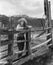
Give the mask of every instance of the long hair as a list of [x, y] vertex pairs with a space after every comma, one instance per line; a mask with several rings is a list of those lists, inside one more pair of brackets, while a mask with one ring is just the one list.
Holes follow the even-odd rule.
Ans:
[[18, 22], [21, 26], [22, 21], [23, 22], [22, 26], [25, 27], [27, 24], [27, 20], [24, 18], [22, 18], [18, 20]]

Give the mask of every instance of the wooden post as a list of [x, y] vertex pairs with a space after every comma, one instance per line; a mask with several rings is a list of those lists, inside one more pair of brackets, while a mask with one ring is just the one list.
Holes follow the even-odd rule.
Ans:
[[[50, 0], [48, 3], [48, 16], [47, 14], [48, 23], [47, 23], [49, 28], [50, 26], [51, 28], [47, 30], [47, 33], [51, 33], [51, 35], [47, 36], [47, 40], [51, 38], [52, 38], [52, 31], [51, 20], [51, 11]], [[52, 43], [52, 40], [48, 43], [48, 44]]]
[[26, 48], [28, 52], [26, 53], [27, 55], [30, 54], [30, 47], [31, 35], [31, 31], [27, 32], [26, 33], [26, 40], [28, 40], [26, 43]]
[[10, 33], [8, 35], [9, 42], [8, 45], [8, 65], [12, 65], [12, 62], [13, 58], [12, 60], [13, 52], [13, 42], [14, 34], [12, 32], [12, 27], [11, 18], [9, 18], [10, 24], [10, 31], [8, 30]]
[[[52, 32], [51, 29], [52, 31], [51, 20], [51, 10], [50, 1], [46, 0], [44, 0], [44, 9], [46, 17], [46, 28], [51, 27], [50, 29], [46, 30], [47, 35], [49, 33], [51, 33], [51, 35], [49, 35], [47, 36], [47, 40], [51, 38], [52, 38]], [[51, 40], [48, 44], [52, 43], [52, 40]]]
[[0, 23], [0, 47], [1, 45], [1, 21]]
[[8, 49], [8, 61], [9, 63], [7, 64], [12, 65], [12, 62], [13, 58], [12, 60], [13, 52], [13, 40], [14, 36], [12, 32], [13, 31], [8, 31], [11, 33], [7, 36], [9, 36], [8, 39], [9, 37]]
[[31, 28], [28, 33], [28, 37], [29, 49], [29, 54], [31, 54], [32, 53], [30, 48], [31, 44], [30, 41], [31, 43]]

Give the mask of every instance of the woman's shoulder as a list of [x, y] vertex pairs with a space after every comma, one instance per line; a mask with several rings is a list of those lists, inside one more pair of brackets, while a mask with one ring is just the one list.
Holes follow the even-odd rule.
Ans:
[[16, 30], [19, 30], [23, 28], [18, 24], [16, 28]]

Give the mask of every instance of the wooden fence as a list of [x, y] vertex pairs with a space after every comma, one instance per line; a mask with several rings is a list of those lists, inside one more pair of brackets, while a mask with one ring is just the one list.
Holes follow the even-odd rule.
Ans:
[[[4, 34], [10, 34], [10, 33], [14, 35], [15, 33], [20, 33], [20, 34], [23, 33], [26, 34], [26, 32], [29, 32], [27, 33], [28, 36], [27, 37], [28, 37], [28, 40], [25, 39], [26, 40], [14, 41], [14, 40], [12, 40], [10, 42], [9, 41], [4, 45], [1, 46], [2, 43], [1, 43], [1, 39], [0, 39], [0, 55], [1, 57], [0, 58], [1, 60], [0, 60], [0, 64], [4, 64], [4, 65], [7, 64], [7, 65], [16, 65], [17, 63], [18, 65], [22, 64], [28, 61], [28, 60], [30, 60], [31, 58], [37, 57], [36, 55], [39, 53], [35, 52], [33, 53], [32, 50], [34, 50], [34, 49], [37, 50], [38, 49], [39, 52], [41, 52], [41, 50], [39, 51], [39, 49], [38, 48], [40, 47], [45, 46], [47, 47], [48, 50], [49, 46], [51, 46], [52, 45], [52, 38], [51, 35], [52, 35], [51, 31], [49, 33], [46, 33], [46, 35], [45, 35], [47, 37], [49, 36], [49, 38], [44, 42], [38, 45], [35, 45], [34, 47], [30, 48], [30, 44], [35, 40], [31, 40], [31, 32], [36, 32], [30, 29], [27, 30], [20, 30], [20, 31], [6, 31], [6, 30], [2, 30], [3, 31], [3, 33], [0, 33], [4, 35]], [[26, 50], [26, 43], [25, 43], [25, 48], [22, 51], [16, 51], [16, 49], [15, 48], [17, 48], [17, 45], [13, 43], [17, 43], [17, 42], [27, 42], [29, 44], [29, 55], [26, 57], [23, 58], [22, 57], [18, 58], [18, 55], [19, 53], [25, 53], [25, 55], [28, 50]], [[48, 27], [44, 31], [47, 32], [47, 30], [51, 30], [51, 28], [50, 27]], [[39, 54], [39, 56], [43, 55], [44, 54], [48, 52], [45, 52], [44, 50], [43, 54], [41, 53]], [[12, 45], [12, 43], [15, 45], [13, 47], [15, 51], [13, 52], [12, 46], [11, 45]], [[37, 38], [41, 36], [40, 34], [36, 38]], [[42, 34], [43, 35], [44, 33]], [[28, 42], [27, 42], [28, 41]], [[9, 44], [10, 43], [10, 44]], [[48, 44], [49, 43], [49, 44]], [[11, 46], [11, 47], [10, 46]], [[43, 50], [43, 49], [42, 50]]]
[[[20, 31], [15, 31], [15, 30], [5, 30], [5, 29], [0, 29], [0, 63], [1, 65], [20, 65], [28, 61], [28, 60], [33, 60], [33, 58], [40, 57], [41, 56], [47, 55], [49, 51], [49, 47], [52, 45], [52, 28], [51, 28], [51, 18], [50, 15], [52, 15], [50, 14], [50, 3], [49, 3], [49, 12], [48, 13], [49, 15], [48, 15], [48, 19], [46, 19], [46, 23], [48, 24], [46, 25], [47, 26], [42, 33], [38, 35], [35, 39], [41, 36], [42, 35], [46, 32], [46, 35], [45, 36], [47, 39], [46, 41], [38, 45], [35, 45], [36, 46], [30, 47], [31, 44], [34, 40], [31, 40], [31, 32], [36, 32], [37, 30], [36, 31], [29, 29], [28, 30], [20, 30]], [[21, 33], [24, 33], [26, 35], [27, 34], [27, 36], [24, 36], [28, 38], [24, 40], [21, 40], [19, 41], [19, 40], [18, 41], [14, 41], [14, 39], [11, 40], [11, 41], [8, 41], [8, 40], [1, 40], [1, 35], [9, 35], [9, 34], [13, 34], [14, 37], [14, 34], [17, 34], [17, 33], [21, 34]], [[20, 51], [17, 49], [18, 48], [17, 45], [15, 43], [18, 43], [18, 42], [25, 42], [25, 44], [24, 44], [24, 49], [22, 51]], [[22, 53], [22, 56], [21, 57], [18, 57], [18, 54]], [[26, 50], [26, 44], [28, 44], [28, 50]], [[26, 52], [29, 52], [29, 54], [26, 56]], [[41, 30], [39, 30], [40, 32]], [[2, 44], [4, 44], [2, 45]], [[7, 41], [7, 42], [6, 42]], [[4, 42], [5, 42], [5, 43]], [[35, 51], [34, 50], [35, 50]], [[33, 51], [34, 51], [34, 52]]]

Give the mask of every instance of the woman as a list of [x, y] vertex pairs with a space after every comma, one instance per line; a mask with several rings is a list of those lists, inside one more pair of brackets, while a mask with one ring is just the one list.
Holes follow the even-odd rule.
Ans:
[[[26, 25], [25, 19], [23, 18], [22, 18], [18, 20], [18, 24], [19, 23], [16, 28], [16, 30], [24, 30]], [[25, 42], [17, 42], [17, 44], [19, 51], [20, 51], [24, 50], [24, 46]], [[19, 33], [17, 37], [17, 41], [21, 40], [25, 40], [24, 33]], [[21, 54], [18, 55], [21, 56]]]

